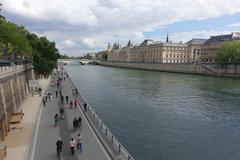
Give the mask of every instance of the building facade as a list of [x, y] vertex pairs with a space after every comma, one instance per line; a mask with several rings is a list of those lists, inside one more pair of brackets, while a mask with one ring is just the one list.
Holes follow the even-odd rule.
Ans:
[[108, 49], [108, 61], [112, 61], [131, 62], [135, 62], [156, 63], [185, 63], [189, 62], [190, 58], [189, 46], [188, 45], [183, 43], [179, 43], [165, 42], [155, 41], [148, 39], [149, 40], [144, 40], [142, 44], [141, 45], [133, 46], [129, 42], [127, 46], [122, 48], [121, 48], [117, 46], [120, 46], [115, 44], [111, 49]]
[[202, 54], [202, 45], [208, 40], [206, 39], [199, 39], [195, 38], [187, 42], [188, 45], [190, 49], [190, 58], [192, 62], [200, 62]]
[[236, 32], [231, 34], [225, 35], [212, 36], [208, 39], [199, 39], [195, 38], [191, 40], [186, 43], [178, 42], [180, 43], [173, 43], [169, 41], [167, 36], [166, 42], [156, 41], [149, 39], [145, 40], [139, 45], [133, 46], [129, 40], [127, 47], [121, 48], [119, 44], [114, 44], [113, 47], [108, 46], [108, 61], [134, 62], [151, 63], [200, 63], [198, 62], [205, 63], [217, 63], [217, 54], [218, 50], [223, 42], [228, 41], [240, 40], [240, 32]]
[[202, 46], [202, 50], [201, 61], [204, 63], [216, 63], [217, 61], [217, 54], [218, 50], [223, 42], [228, 41], [240, 40], [240, 32], [236, 32], [234, 33], [225, 35], [211, 36]]

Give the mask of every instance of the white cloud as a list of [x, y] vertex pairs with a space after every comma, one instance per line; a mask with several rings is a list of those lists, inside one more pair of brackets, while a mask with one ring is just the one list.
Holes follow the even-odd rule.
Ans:
[[74, 46], [75, 44], [73, 40], [68, 39], [64, 41], [64, 45], [68, 48], [70, 48]]
[[240, 27], [240, 23], [235, 23], [233, 24], [228, 25], [231, 27]]
[[[3, 6], [3, 13], [6, 11], [19, 16], [39, 23], [37, 28], [42, 31], [36, 31], [51, 38], [49, 40], [55, 40], [61, 47], [63, 42], [70, 37], [75, 40], [75, 47], [79, 48], [84, 47], [88, 47], [96, 49], [105, 48], [108, 42], [112, 43], [117, 42], [124, 44], [130, 39], [134, 42], [138, 42], [144, 39], [144, 32], [153, 31], [156, 29], [176, 22], [194, 20], [199, 20], [216, 17], [226, 14], [233, 14], [240, 13], [240, 0], [184, 0], [131, 0], [50, 0], [2, 0]], [[185, 40], [187, 36], [181, 36], [183, 33], [176, 34], [172, 32], [172, 36], [177, 38], [180, 37]], [[47, 26], [51, 28], [43, 28]]]
[[174, 41], [172, 42], [177, 42], [181, 41], [186, 42], [192, 39], [193, 38], [201, 38], [206, 39], [210, 38], [210, 36], [226, 34], [231, 34], [233, 32], [238, 32], [234, 30], [217, 31], [213, 31], [201, 30], [199, 31], [185, 32], [181, 32], [171, 33], [170, 36], [170, 40]]
[[83, 38], [82, 40], [83, 44], [87, 45], [85, 46], [92, 48], [90, 47], [94, 47], [94, 43], [95, 43], [94, 39], [90, 38]]

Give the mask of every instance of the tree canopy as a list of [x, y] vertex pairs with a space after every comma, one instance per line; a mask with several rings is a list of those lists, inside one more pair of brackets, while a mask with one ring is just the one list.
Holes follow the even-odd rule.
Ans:
[[218, 62], [221, 64], [225, 64], [229, 63], [236, 64], [240, 64], [240, 40], [234, 40], [236, 41], [231, 41], [223, 42], [220, 47], [218, 51], [217, 58]]
[[9, 56], [11, 56], [12, 53], [18, 54], [18, 56], [29, 55], [31, 55], [32, 49], [30, 45], [28, 39], [27, 41], [26, 36], [24, 28], [13, 23], [7, 21], [4, 17], [0, 17], [0, 44], [1, 50], [0, 55], [4, 54], [4, 53]]
[[57, 66], [57, 60], [60, 56], [55, 44], [55, 42], [51, 42], [45, 37], [39, 37], [36, 35], [32, 33], [27, 30], [22, 26], [17, 25], [8, 21], [3, 17], [1, 15], [0, 20], [0, 56], [2, 57], [6, 57], [10, 60], [13, 56], [16, 56], [20, 58], [27, 57], [32, 61], [32, 63], [35, 73], [38, 77], [41, 76], [48, 77], [56, 66]]

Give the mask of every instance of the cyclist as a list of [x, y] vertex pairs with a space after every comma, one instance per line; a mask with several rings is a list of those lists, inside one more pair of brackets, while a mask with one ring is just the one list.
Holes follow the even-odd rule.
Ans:
[[57, 157], [58, 155], [59, 157], [62, 152], [63, 141], [61, 139], [60, 137], [56, 143], [57, 149]]
[[57, 125], [58, 117], [58, 113], [56, 113], [54, 117], [55, 125], [54, 124], [55, 128]]

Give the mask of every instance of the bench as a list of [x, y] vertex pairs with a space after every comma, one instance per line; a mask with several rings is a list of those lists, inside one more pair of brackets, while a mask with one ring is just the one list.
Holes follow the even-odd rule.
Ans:
[[23, 117], [24, 113], [22, 112], [16, 112], [18, 113], [13, 113], [12, 118], [11, 116], [10, 124], [20, 123]]

